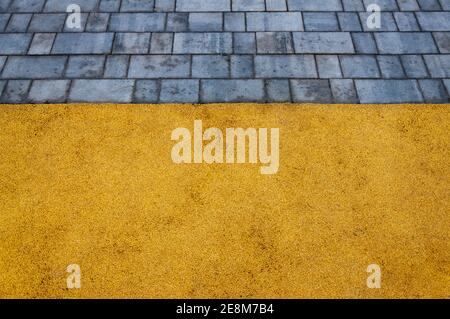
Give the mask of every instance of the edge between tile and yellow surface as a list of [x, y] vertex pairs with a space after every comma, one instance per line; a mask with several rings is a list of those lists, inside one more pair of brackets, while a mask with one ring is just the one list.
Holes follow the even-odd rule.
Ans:
[[[450, 294], [450, 105], [313, 105], [303, 104], [126, 105], [66, 104], [62, 105], [0, 105], [0, 297], [7, 298], [326, 298], [448, 298]], [[180, 126], [192, 129], [194, 120], [202, 119], [204, 127], [280, 128], [280, 169], [277, 175], [260, 175], [258, 165], [242, 164], [236, 165], [174, 164], [171, 159], [171, 131]], [[73, 263], [81, 265], [81, 289], [66, 289], [66, 266]], [[374, 262], [382, 268], [382, 289], [368, 289], [366, 267]]]

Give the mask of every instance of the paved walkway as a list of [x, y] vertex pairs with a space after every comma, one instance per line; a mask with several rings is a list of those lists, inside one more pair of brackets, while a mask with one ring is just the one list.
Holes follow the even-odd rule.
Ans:
[[[450, 0], [0, 0], [0, 99], [1, 103], [48, 102], [160, 102], [204, 103], [213, 102], [309, 102], [364, 103], [449, 102], [450, 86]], [[367, 28], [366, 7], [373, 2], [381, 6], [381, 29]], [[67, 6], [77, 3], [81, 9], [81, 29], [71, 28], [65, 23], [68, 19]]]

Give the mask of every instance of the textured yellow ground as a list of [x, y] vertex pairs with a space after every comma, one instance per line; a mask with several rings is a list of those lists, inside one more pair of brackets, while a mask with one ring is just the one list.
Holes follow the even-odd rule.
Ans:
[[[82, 105], [0, 106], [0, 297], [64, 297], [227, 298], [396, 297], [450, 297], [450, 106], [418, 105], [414, 106], [250, 105]], [[171, 160], [171, 131], [179, 126], [191, 128], [195, 119], [203, 120], [204, 127], [279, 127], [281, 138], [281, 165], [278, 175], [259, 175], [259, 165], [174, 165]], [[78, 263], [82, 270], [82, 289], [66, 290], [66, 265]], [[372, 290], [366, 287], [366, 266], [377, 262], [382, 268], [382, 289]]]

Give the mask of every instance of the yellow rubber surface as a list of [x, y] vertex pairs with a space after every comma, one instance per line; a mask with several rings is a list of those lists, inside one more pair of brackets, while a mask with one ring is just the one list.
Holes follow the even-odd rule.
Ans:
[[[39, 298], [119, 298], [320, 298], [377, 298], [450, 297], [450, 105], [271, 105], [235, 104], [226, 105], [0, 105], [0, 297]], [[248, 164], [190, 164], [176, 165], [171, 161], [171, 131], [178, 127], [192, 128], [195, 119], [202, 119], [204, 127], [280, 128], [280, 169], [277, 175], [260, 175], [258, 166]], [[81, 289], [66, 289], [66, 266], [79, 263], [82, 272]], [[382, 289], [368, 289], [366, 267], [373, 262], [381, 266]]]

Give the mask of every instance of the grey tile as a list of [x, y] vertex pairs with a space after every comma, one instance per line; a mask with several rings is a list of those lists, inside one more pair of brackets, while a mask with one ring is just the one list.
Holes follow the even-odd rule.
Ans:
[[[413, 33], [387, 32], [383, 32], [379, 33], [375, 33], [375, 37], [380, 54], [416, 54], [437, 53], [437, 49], [434, 43], [434, 41], [430, 33], [415, 32]], [[420, 45], [416, 44], [420, 43]]]
[[446, 78], [450, 77], [450, 55], [425, 55], [424, 58], [429, 71], [432, 78]]
[[292, 96], [294, 102], [305, 103], [305, 102], [312, 103], [331, 103], [333, 100], [331, 91], [330, 86], [328, 80], [291, 80], [291, 84]]
[[28, 53], [30, 55], [46, 55], [50, 54], [51, 50], [56, 34], [54, 33], [35, 33], [29, 50]]
[[266, 80], [267, 101], [270, 102], [289, 102], [291, 101], [289, 80], [285, 80], [282, 79], [278, 80]]
[[169, 13], [167, 16], [167, 22], [166, 31], [173, 32], [179, 32], [188, 31], [189, 25], [189, 14], [187, 13]]
[[110, 18], [109, 27], [109, 31], [124, 32], [155, 32], [164, 31], [165, 23], [166, 18], [164, 13], [112, 13]]
[[104, 32], [107, 30], [109, 19], [109, 14], [107, 13], [90, 13], [87, 22], [85, 29], [88, 32]]
[[342, 31], [362, 31], [362, 29], [359, 17], [357, 13], [353, 12], [338, 12], [339, 26], [340, 24], [341, 30]]
[[303, 31], [302, 13], [298, 12], [251, 12], [246, 14], [247, 22], [247, 31]]
[[121, 7], [121, 12], [148, 12], [153, 11], [154, 7], [154, 0], [144, 0], [146, 1], [140, 0], [122, 0]]
[[349, 79], [330, 79], [330, 83], [332, 94], [336, 103], [357, 103], [359, 102], [353, 80]]
[[265, 11], [265, 1], [263, 0], [232, 0], [232, 10], [235, 11]]
[[0, 100], [1, 103], [27, 103], [28, 101], [27, 95], [31, 84], [31, 80], [9, 80], [6, 85], [7, 86], [3, 89], [3, 93]]
[[106, 60], [104, 74], [104, 78], [124, 78], [127, 76], [128, 68], [129, 56], [125, 55], [109, 55]]
[[211, 31], [211, 32], [218, 31], [222, 31], [223, 23], [223, 18], [222, 13], [189, 13], [189, 27], [190, 31], [202, 31], [206, 32]]
[[380, 73], [378, 67], [376, 58], [374, 56], [364, 55], [357, 55], [353, 56], [341, 56], [340, 59], [344, 78], [380, 78]]
[[13, 14], [9, 20], [8, 26], [7, 26], [5, 31], [8, 32], [26, 32], [28, 26], [32, 16], [31, 14]]
[[91, 102], [130, 103], [132, 99], [134, 84], [134, 80], [122, 80], [100, 79], [101, 80], [93, 79], [87, 80], [73, 80], [68, 100], [71, 102]]
[[354, 49], [350, 33], [346, 32], [293, 32], [295, 51], [297, 53], [316, 53], [331, 54], [350, 53], [354, 53]]
[[378, 63], [381, 71], [381, 73], [383, 78], [405, 78], [405, 73], [404, 73], [400, 59], [398, 56], [381, 56], [383, 55], [377, 56]]
[[233, 33], [233, 37], [234, 51], [235, 54], [255, 54], [256, 52], [256, 46], [255, 33]]
[[9, 8], [9, 12], [16, 12], [14, 13], [23, 12], [30, 12], [28, 13], [35, 12], [41, 12], [45, 2], [45, 0], [13, 0], [10, 5]]
[[31, 40], [33, 34], [26, 34], [23, 33], [19, 34], [0, 34], [0, 54], [8, 55], [17, 54], [25, 54], [27, 50]]
[[57, 13], [55, 14], [34, 14], [28, 29], [28, 32], [61, 32], [64, 27], [66, 19], [66, 15]]
[[423, 79], [424, 80], [419, 80], [419, 84], [421, 88], [425, 102], [430, 103], [446, 103], [450, 102], [450, 99], [443, 84], [441, 80]]
[[32, 84], [30, 90], [28, 98], [30, 102], [35, 103], [60, 103], [65, 102], [67, 93], [70, 86], [70, 80], [35, 80]]
[[161, 85], [161, 89], [159, 101], [162, 103], [198, 103], [199, 99], [199, 80], [185, 79], [183, 80], [162, 80]]
[[175, 9], [175, 4], [176, 0], [155, 0], [155, 11], [158, 12], [173, 12]]
[[416, 15], [420, 26], [423, 31], [450, 31], [450, 12], [417, 12]]
[[329, 0], [325, 1], [309, 0], [288, 0], [288, 6], [290, 10], [301, 11], [342, 11], [343, 9], [340, 0]]
[[266, 0], [266, 7], [267, 11], [287, 11], [287, 5], [286, 0]]
[[219, 12], [223, 12], [230, 11], [231, 5], [230, 0], [177, 0], [176, 7], [176, 11], [183, 12], [197, 12], [195, 11], [212, 12], [216, 11]]
[[420, 8], [416, 0], [398, 0], [398, 5], [401, 11], [419, 11], [420, 9]]
[[255, 72], [257, 78], [317, 78], [317, 74], [313, 55], [259, 55], [255, 57]]
[[160, 86], [159, 81], [155, 80], [137, 80], [135, 86], [134, 98], [133, 101], [137, 103], [156, 103], [158, 102]]
[[372, 33], [352, 33], [352, 36], [355, 48], [356, 53], [363, 54], [377, 54], [378, 52], [377, 46]]
[[151, 37], [151, 42], [150, 53], [155, 54], [170, 54], [172, 51], [173, 33], [153, 33]]
[[450, 53], [450, 32], [435, 32], [434, 34], [434, 38], [441, 53]]
[[174, 38], [174, 42], [173, 53], [178, 54], [229, 54], [233, 52], [232, 43], [232, 33], [175, 33]]
[[251, 55], [235, 55], [231, 56], [231, 77], [234, 78], [252, 78], [254, 73], [253, 56]]
[[423, 100], [417, 81], [413, 80], [356, 80], [356, 87], [361, 103], [421, 103]]
[[321, 78], [341, 78], [342, 76], [339, 59], [336, 55], [318, 55], [316, 58], [318, 69], [320, 79]]
[[57, 56], [15, 56], [13, 57], [9, 57], [2, 74], [2, 78], [17, 79], [33, 79], [54, 78], [58, 78], [62, 77], [67, 57]]
[[428, 77], [428, 73], [424, 62], [422, 56], [418, 55], [402, 55], [401, 58], [402, 64], [405, 71], [407, 77], [412, 79], [417, 78], [424, 78]]
[[258, 54], [281, 54], [294, 53], [293, 41], [292, 40], [291, 33], [287, 32], [256, 32], [257, 46], [257, 50]]
[[397, 24], [400, 31], [420, 31], [420, 28], [413, 12], [395, 12], [394, 15]]
[[245, 13], [241, 12], [234, 12], [230, 13], [225, 13], [224, 16], [224, 27], [225, 31], [235, 31], [233, 32], [245, 31], [246, 29], [245, 17]]
[[105, 60], [105, 56], [70, 56], [69, 59], [65, 75], [69, 78], [99, 78], [103, 77], [103, 69]]
[[201, 80], [201, 102], [207, 103], [220, 102], [263, 102], [265, 97], [263, 80], [212, 80]]
[[113, 39], [113, 33], [59, 33], [56, 37], [54, 45], [51, 53], [58, 54], [106, 54], [111, 52], [111, 50]]
[[118, 12], [120, 9], [121, 0], [100, 0], [101, 2], [100, 1], [99, 11], [102, 12]]
[[[303, 16], [305, 28], [306, 31], [339, 31], [339, 24], [335, 12], [305, 12]], [[295, 30], [290, 30], [293, 31]]]
[[192, 78], [228, 78], [229, 76], [230, 62], [228, 56], [212, 55], [196, 55], [192, 57]]
[[113, 48], [113, 54], [144, 54], [149, 52], [150, 44], [150, 33], [116, 33]]
[[128, 78], [189, 78], [190, 74], [190, 56], [175, 55], [177, 56], [164, 55], [142, 56], [131, 56]]

